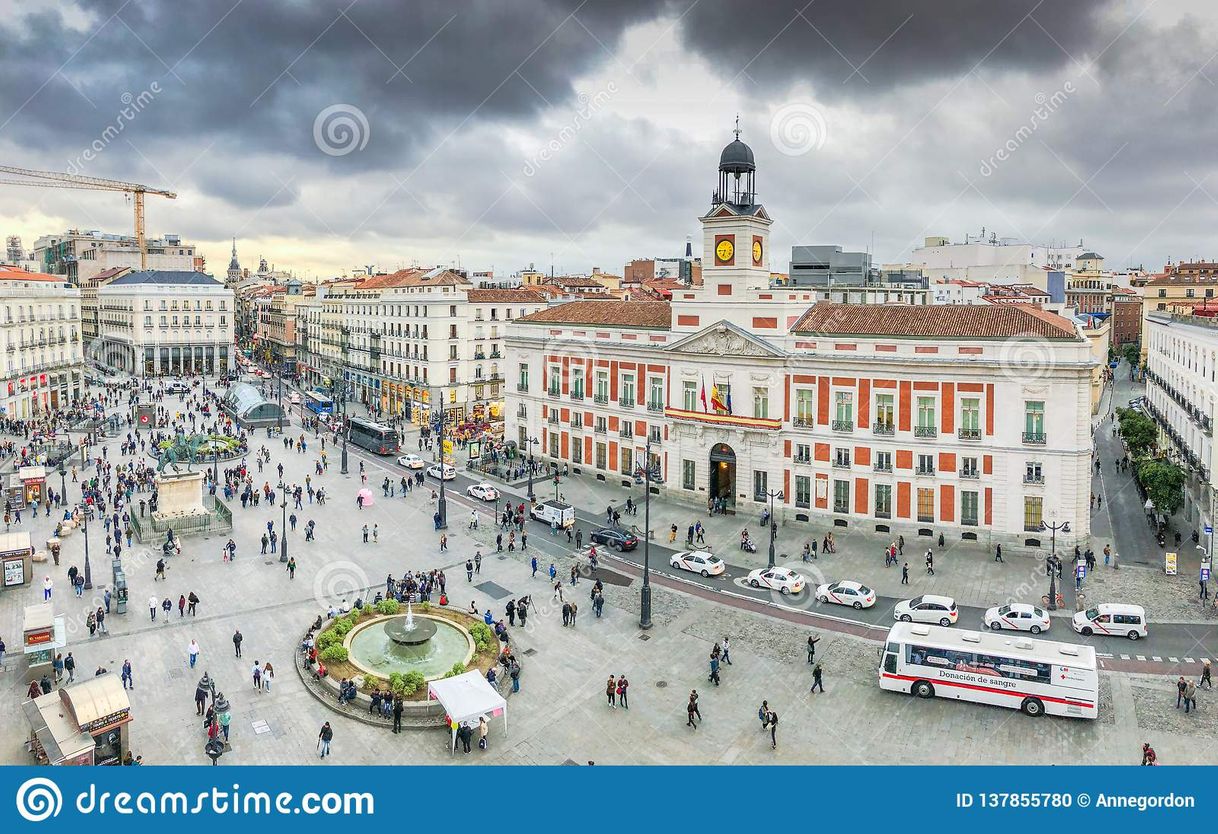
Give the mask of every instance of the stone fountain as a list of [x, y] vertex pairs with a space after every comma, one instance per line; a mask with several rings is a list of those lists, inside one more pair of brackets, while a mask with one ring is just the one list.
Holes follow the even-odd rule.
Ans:
[[398, 618], [388, 621], [385, 627], [385, 633], [394, 643], [407, 646], [416, 646], [424, 644], [436, 634], [437, 628], [436, 621], [429, 618], [422, 618], [415, 620], [411, 605], [408, 601], [405, 620]]

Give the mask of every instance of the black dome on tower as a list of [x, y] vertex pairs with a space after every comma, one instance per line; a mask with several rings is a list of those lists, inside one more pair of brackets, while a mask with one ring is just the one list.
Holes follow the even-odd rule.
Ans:
[[738, 174], [752, 172], [756, 169], [753, 151], [747, 144], [736, 138], [724, 148], [721, 154], [719, 166], [720, 172]]

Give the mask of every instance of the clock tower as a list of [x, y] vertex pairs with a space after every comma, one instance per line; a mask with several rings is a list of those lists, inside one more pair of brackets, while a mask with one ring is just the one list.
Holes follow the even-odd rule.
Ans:
[[713, 195], [711, 210], [701, 218], [704, 233], [703, 280], [710, 296], [741, 296], [751, 290], [766, 290], [769, 285], [768, 231], [772, 221], [764, 209], [756, 200], [754, 155], [752, 149], [740, 139], [738, 119], [734, 139], [722, 150], [718, 172], [718, 185]]

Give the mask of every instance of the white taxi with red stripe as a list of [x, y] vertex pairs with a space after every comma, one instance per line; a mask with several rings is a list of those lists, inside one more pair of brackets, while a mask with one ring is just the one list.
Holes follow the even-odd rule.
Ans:
[[1016, 603], [987, 609], [983, 619], [985, 627], [995, 631], [1005, 630], [1026, 631], [1034, 635], [1050, 629], [1050, 619], [1047, 612], [1038, 607], [1027, 604]]
[[754, 588], [765, 588], [778, 591], [783, 595], [800, 593], [804, 588], [806, 583], [805, 578], [791, 569], [780, 567], [757, 569], [749, 573], [746, 579], [747, 584]]
[[904, 622], [921, 622], [947, 627], [957, 622], [959, 612], [954, 599], [944, 596], [929, 594], [898, 602], [894, 607], [894, 619]]
[[1141, 606], [1111, 603], [1103, 603], [1075, 614], [1072, 620], [1072, 626], [1075, 631], [1085, 636], [1094, 634], [1126, 637], [1132, 641], [1148, 635], [1145, 610]]
[[874, 590], [856, 581], [847, 580], [817, 586], [815, 598], [822, 603], [830, 603], [848, 606], [858, 609], [869, 608], [875, 604], [877, 596]]

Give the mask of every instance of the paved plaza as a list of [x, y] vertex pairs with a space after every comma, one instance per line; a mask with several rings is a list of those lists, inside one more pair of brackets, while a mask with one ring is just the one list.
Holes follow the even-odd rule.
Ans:
[[[203, 728], [192, 704], [196, 681], [206, 669], [232, 704], [232, 745], [220, 764], [315, 764], [317, 729], [327, 720], [335, 727], [333, 754], [324, 764], [418, 763], [597, 764], [728, 763], [1137, 763], [1142, 742], [1151, 740], [1163, 763], [1213, 763], [1209, 742], [1218, 726], [1218, 707], [1203, 690], [1198, 711], [1187, 716], [1175, 710], [1172, 678], [1122, 672], [1102, 674], [1100, 720], [1031, 719], [1015, 711], [884, 693], [876, 686], [876, 643], [705, 598], [666, 581], [654, 589], [654, 629], [639, 631], [637, 574], [608, 560], [604, 617], [597, 620], [587, 602], [587, 580], [563, 592], [582, 604], [577, 626], [564, 628], [543, 573], [532, 579], [528, 559], [536, 551], [544, 569], [552, 560], [560, 570], [574, 562], [571, 547], [531, 524], [528, 553], [496, 554], [490, 507], [483, 508], [478, 530], [469, 530], [470, 500], [449, 501], [449, 552], [440, 553], [429, 489], [383, 499], [379, 483], [402, 474], [393, 462], [350, 449], [350, 475], [339, 475], [339, 452], [328, 442], [329, 470], [312, 481], [331, 495], [325, 506], [305, 504], [288, 546], [299, 567], [293, 581], [275, 555], [260, 556], [258, 538], [270, 519], [281, 525], [279, 508], [233, 506], [237, 559], [226, 564], [220, 554], [228, 535], [186, 539], [164, 582], [154, 581], [156, 553], [139, 545], [123, 557], [131, 588], [129, 612], [107, 618], [110, 634], [89, 638], [83, 619], [109, 577], [101, 525], [90, 525], [95, 598], [75, 599], [68, 587], [67, 568], [84, 565], [81, 535], [65, 539], [61, 566], [37, 565], [34, 584], [0, 596], [0, 634], [10, 646], [0, 681], [0, 762], [26, 764], [23, 661], [17, 653], [23, 606], [40, 601], [43, 572], [53, 577], [55, 610], [67, 615], [78, 677], [101, 667], [117, 672], [126, 658], [134, 665], [132, 749], [148, 763], [206, 763]], [[508, 595], [534, 594], [536, 613], [512, 638], [524, 662], [520, 693], [508, 696], [509, 733], [494, 723], [487, 752], [450, 756], [444, 730], [413, 730], [399, 735], [340, 716], [310, 693], [298, 677], [292, 655], [307, 625], [329, 605], [353, 599], [358, 590], [382, 585], [386, 574], [444, 567], [453, 606], [502, 609]], [[941, 559], [942, 570], [933, 581], [919, 576], [914, 591], [947, 590], [979, 605], [1034, 581], [1036, 559], [1015, 553], [1001, 566], [975, 548], [952, 547]], [[832, 578], [851, 559], [871, 558], [868, 577], [882, 593], [900, 593], [897, 576], [885, 576], [874, 540], [842, 535], [840, 552], [814, 566]], [[309, 454], [284, 453], [279, 439], [254, 439], [272, 450], [272, 460], [260, 479], [276, 484], [275, 464], [283, 462], [287, 483], [303, 483], [321, 443], [310, 438]], [[629, 491], [572, 478], [562, 487], [568, 498], [597, 515], [614, 490], [622, 502]], [[193, 591], [202, 599], [196, 616], [149, 619], [148, 596], [177, 598]], [[810, 675], [802, 645], [812, 632], [822, 635], [818, 656], [824, 665], [826, 693], [809, 694]], [[717, 688], [706, 681], [706, 659], [715, 640], [731, 637], [731, 659]], [[603, 694], [606, 677], [625, 673], [631, 681], [630, 710], [608, 708]], [[772, 750], [755, 716], [763, 698], [780, 716], [777, 750]], [[269, 693], [254, 690], [249, 673], [254, 660], [273, 662], [278, 674]], [[667, 516], [689, 524], [690, 510], [656, 503], [652, 527], [665, 530]], [[714, 541], [735, 541], [740, 518], [708, 522]], [[704, 720], [697, 730], [686, 727], [685, 702], [696, 687]], [[354, 504], [363, 460], [374, 502], [361, 511]], [[479, 548], [486, 558], [473, 583], [466, 583], [463, 564]], [[22, 518], [36, 542], [50, 535], [50, 519]], [[189, 668], [186, 648], [193, 638], [203, 648], [197, 669]], [[316, 541], [306, 543], [300, 529], [310, 518], [318, 524]], [[378, 528], [378, 542], [362, 544], [362, 525]], [[241, 659], [234, 656], [231, 637], [238, 628], [244, 637]], [[117, 438], [107, 442], [109, 460], [119, 461]], [[782, 553], [795, 549], [784, 527]]]

